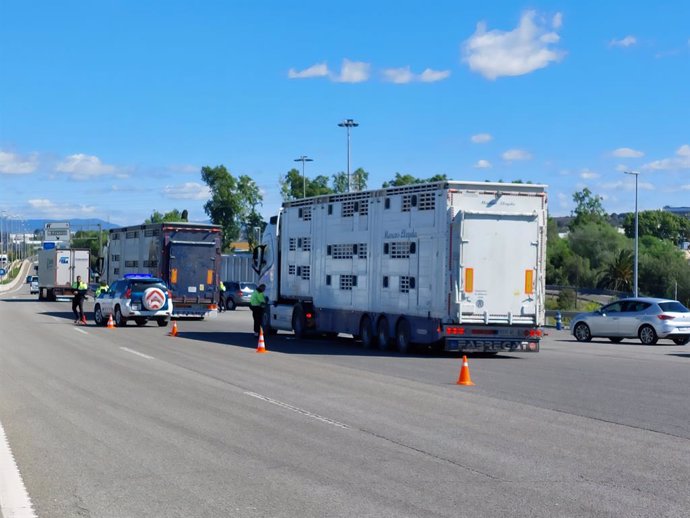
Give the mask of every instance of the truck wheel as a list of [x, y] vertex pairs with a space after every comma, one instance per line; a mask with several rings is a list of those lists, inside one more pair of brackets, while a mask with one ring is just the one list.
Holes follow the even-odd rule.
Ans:
[[276, 335], [278, 331], [271, 326], [270, 321], [270, 312], [269, 308], [266, 308], [262, 316], [262, 328], [265, 335], [272, 336]]
[[100, 304], [97, 304], [94, 309], [94, 320], [97, 326], [102, 326], [106, 324], [106, 322], [104, 318]]
[[377, 330], [377, 334], [378, 348], [383, 351], [387, 350], [389, 348], [390, 336], [388, 323], [387, 319], [384, 317], [378, 321]]
[[127, 319], [122, 315], [121, 310], [119, 305], [115, 307], [114, 316], [114, 322], [117, 327], [123, 327], [127, 324]]
[[304, 315], [302, 309], [299, 307], [294, 310], [292, 321], [292, 326], [294, 334], [298, 338], [304, 338], [306, 335], [306, 323]]
[[369, 349], [375, 345], [375, 338], [372, 325], [371, 320], [368, 316], [364, 316], [360, 323], [360, 327], [359, 336], [362, 342], [363, 349]]
[[398, 353], [405, 354], [409, 352], [411, 344], [411, 332], [409, 322], [404, 318], [399, 320], [396, 327], [396, 331], [395, 342]]
[[161, 318], [157, 319], [157, 325], [160, 327], [164, 327], [168, 326], [170, 320], [167, 318]]

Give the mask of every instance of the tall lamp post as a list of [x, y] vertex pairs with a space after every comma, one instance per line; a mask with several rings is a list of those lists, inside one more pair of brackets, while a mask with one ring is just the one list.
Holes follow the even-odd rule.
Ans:
[[360, 124], [351, 119], [347, 119], [338, 124], [339, 127], [347, 127], [347, 169], [348, 189], [349, 193], [351, 189], [350, 168], [350, 129], [359, 125]]
[[298, 158], [294, 159], [295, 162], [302, 162], [302, 166], [303, 188], [303, 198], [306, 198], [306, 185], [305, 166], [305, 162], [311, 162], [314, 160], [304, 155], [303, 155]]
[[634, 257], [634, 297], [638, 297], [638, 249], [639, 242], [638, 219], [638, 178], [640, 173], [635, 171], [624, 171], [624, 174], [633, 175], [635, 178], [635, 234]]

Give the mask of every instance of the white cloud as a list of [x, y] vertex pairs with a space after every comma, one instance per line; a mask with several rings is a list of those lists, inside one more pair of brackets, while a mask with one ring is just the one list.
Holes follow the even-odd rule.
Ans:
[[684, 144], [676, 150], [676, 156], [674, 157], [653, 161], [642, 166], [641, 169], [659, 171], [671, 171], [690, 170], [690, 145]]
[[0, 174], [29, 174], [34, 172], [38, 166], [38, 159], [36, 154], [33, 154], [27, 157], [22, 157], [19, 155], [13, 153], [0, 150]]
[[516, 149], [511, 149], [506, 151], [502, 154], [502, 158], [507, 161], [524, 160], [528, 160], [532, 158], [532, 155], [528, 152], [524, 150]]
[[546, 21], [534, 11], [529, 10], [523, 13], [517, 28], [511, 31], [488, 30], [485, 22], [478, 23], [475, 33], [463, 43], [463, 61], [469, 65], [470, 69], [492, 80], [504, 76], [517, 76], [527, 74], [547, 66], [551, 63], [560, 61], [564, 56], [564, 52], [551, 46], [559, 41], [559, 34], [549, 29], [559, 29], [562, 24], [562, 16], [559, 12], [554, 16], [550, 28]]
[[584, 179], [585, 180], [589, 180], [599, 178], [600, 176], [599, 174], [591, 170], [587, 169], [583, 169], [580, 173], [580, 178]]
[[614, 39], [609, 42], [609, 46], [614, 47], [621, 47], [625, 48], [637, 44], [637, 38], [631, 35], [628, 35], [623, 38], [618, 40]]
[[120, 177], [127, 177], [119, 172], [116, 167], [102, 163], [98, 157], [84, 154], [75, 154], [69, 156], [64, 160], [56, 165], [56, 171], [70, 174], [71, 178], [78, 180], [88, 180], [92, 178], [107, 175], [117, 175]]
[[371, 66], [369, 63], [351, 61], [347, 59], [344, 59], [341, 68], [340, 75], [331, 75], [331, 79], [336, 82], [353, 83], [358, 83], [367, 81], [369, 79]]
[[475, 163], [474, 168], [481, 169], [485, 169], [490, 168], [493, 166], [492, 165], [489, 161], [484, 159], [480, 159]]
[[95, 206], [68, 204], [58, 204], [46, 199], [31, 199], [26, 201], [34, 213], [38, 213], [47, 218], [56, 219], [64, 219], [83, 216], [93, 215], [96, 210]]
[[612, 153], [613, 156], [623, 158], [638, 158], [644, 156], [644, 152], [633, 149], [631, 148], [623, 147], [615, 149]]
[[471, 137], [471, 141], [478, 144], [481, 143], [486, 143], [492, 140], [493, 138], [491, 134], [485, 133], [479, 133], [481, 134], [476, 134], [472, 136]]
[[384, 69], [382, 72], [383, 77], [385, 81], [390, 82], [397, 84], [404, 84], [412, 82], [415, 80], [415, 75], [411, 71], [410, 67], [408, 65], [407, 67], [399, 68]]
[[288, 77], [291, 79], [299, 79], [321, 77], [325, 77], [330, 74], [326, 62], [312, 65], [312, 66], [300, 71], [295, 70], [294, 68], [290, 68], [288, 72]]
[[163, 191], [165, 196], [172, 199], [180, 199], [201, 200], [210, 198], [210, 191], [207, 185], [194, 182], [188, 182], [180, 185], [166, 186]]
[[419, 76], [419, 81], [426, 83], [437, 82], [445, 79], [449, 77], [451, 73], [450, 70], [434, 70], [427, 67]]

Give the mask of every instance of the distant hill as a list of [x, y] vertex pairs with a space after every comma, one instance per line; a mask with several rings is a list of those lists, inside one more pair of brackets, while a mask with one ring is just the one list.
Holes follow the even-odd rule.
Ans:
[[52, 223], [69, 221], [70, 229], [74, 232], [81, 230], [90, 230], [97, 231], [99, 223], [102, 229], [106, 230], [119, 227], [119, 225], [113, 224], [97, 218], [89, 218], [87, 219], [70, 219], [66, 220], [46, 219], [30, 219], [26, 220], [26, 227], [27, 231], [32, 232], [35, 230], [43, 230], [46, 223]]

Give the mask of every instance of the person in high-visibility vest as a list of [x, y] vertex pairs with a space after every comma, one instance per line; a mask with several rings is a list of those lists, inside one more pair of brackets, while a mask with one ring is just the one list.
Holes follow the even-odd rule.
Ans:
[[99, 286], [96, 290], [95, 292], [95, 296], [97, 297], [102, 293], [107, 292], [109, 288], [106, 282], [105, 281], [101, 281]]
[[260, 329], [262, 324], [263, 316], [266, 304], [266, 299], [264, 292], [266, 287], [265, 284], [261, 284], [252, 294], [250, 298], [250, 308], [252, 312], [254, 327], [254, 335], [259, 336]]
[[86, 320], [83, 308], [83, 303], [88, 289], [88, 285], [82, 281], [81, 276], [77, 276], [76, 281], [72, 283], [72, 288], [74, 295], [72, 303], [72, 307], [75, 317], [75, 324], [83, 323], [85, 326]]

